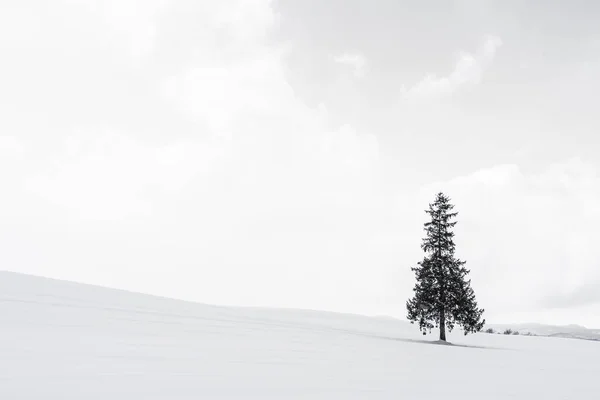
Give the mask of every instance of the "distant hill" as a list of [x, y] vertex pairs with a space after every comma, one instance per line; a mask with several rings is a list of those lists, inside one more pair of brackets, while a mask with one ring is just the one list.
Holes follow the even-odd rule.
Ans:
[[494, 329], [497, 332], [503, 332], [507, 329], [517, 331], [521, 334], [525, 334], [529, 333], [537, 336], [558, 337], [576, 339], [600, 341], [600, 330], [596, 329], [589, 329], [583, 326], [573, 324], [561, 326], [559, 325], [549, 325], [533, 323], [527, 323], [523, 324], [492, 324], [486, 325], [485, 329], [490, 328]]

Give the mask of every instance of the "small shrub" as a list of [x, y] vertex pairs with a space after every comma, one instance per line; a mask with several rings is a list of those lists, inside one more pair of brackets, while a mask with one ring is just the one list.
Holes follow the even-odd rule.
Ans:
[[505, 335], [509, 335], [513, 334], [513, 333], [512, 329], [509, 328], [505, 330], [504, 333]]
[[489, 334], [494, 334], [495, 332], [492, 328], [488, 328], [488, 329], [484, 331]]
[[511, 334], [515, 335], [519, 335], [521, 334], [517, 331], [515, 331]]

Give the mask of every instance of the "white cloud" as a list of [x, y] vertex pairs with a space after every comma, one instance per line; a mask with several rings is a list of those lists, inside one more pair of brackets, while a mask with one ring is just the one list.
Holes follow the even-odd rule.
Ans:
[[365, 75], [366, 59], [362, 54], [354, 53], [345, 53], [338, 55], [334, 56], [333, 59], [335, 62], [352, 68], [353, 74], [355, 77], [360, 78]]
[[403, 97], [409, 99], [423, 99], [449, 95], [460, 89], [460, 87], [467, 85], [475, 85], [480, 83], [485, 70], [493, 60], [498, 49], [502, 44], [501, 38], [493, 36], [488, 36], [485, 40], [481, 49], [475, 54], [463, 52], [460, 53], [454, 69], [448, 76], [438, 77], [435, 75], [428, 75], [421, 81], [402, 93]]
[[25, 149], [23, 143], [14, 136], [0, 135], [0, 154], [3, 157], [18, 157], [22, 155]]
[[557, 306], [557, 298], [577, 298], [580, 302], [589, 297], [578, 294], [582, 291], [589, 291], [589, 282], [600, 282], [599, 258], [594, 245], [600, 241], [600, 234], [596, 228], [600, 222], [600, 178], [595, 167], [578, 159], [573, 159], [551, 165], [537, 173], [525, 173], [517, 165], [502, 165], [489, 168], [444, 183], [434, 184], [423, 189], [422, 202], [433, 198], [433, 194], [440, 190], [447, 192], [455, 202], [458, 213], [457, 237], [459, 256], [467, 260], [473, 271], [474, 285], [487, 309], [494, 313], [526, 312], [540, 307]]
[[[20, 4], [2, 5], [2, 23], [0, 44], [4, 46], [29, 47], [44, 47], [48, 50], [58, 50], [79, 45], [81, 41], [87, 41], [88, 46], [96, 47], [98, 39], [109, 42], [113, 50], [119, 48], [124, 42], [127, 51], [134, 56], [144, 55], [153, 50], [158, 15], [168, 4], [167, 0], [58, 0], [50, 6], [41, 1]], [[76, 36], [71, 34], [77, 32]]]
[[[178, 103], [187, 111], [200, 121], [204, 121], [212, 132], [226, 132], [232, 129], [231, 125], [237, 119], [250, 114], [254, 116], [263, 115], [277, 109], [284, 113], [293, 97], [291, 90], [282, 75], [280, 56], [276, 53], [263, 52], [255, 58], [227, 64], [199, 63], [190, 67], [185, 73], [180, 76], [171, 77], [166, 83], [166, 88], [168, 96]], [[280, 103], [281, 99], [286, 102]]]
[[158, 18], [161, 11], [166, 8], [168, 4], [168, 0], [90, 0], [88, 4], [96, 10], [101, 10], [108, 23], [117, 34], [125, 38], [129, 45], [132, 55], [137, 57], [145, 55], [152, 51], [155, 43]]
[[67, 138], [60, 152], [55, 152], [46, 169], [36, 171], [24, 183], [28, 191], [46, 200], [63, 211], [83, 220], [116, 221], [137, 216], [149, 217], [164, 196], [180, 192], [193, 182], [205, 182], [222, 163], [226, 163], [231, 155], [230, 144], [218, 140], [180, 139], [164, 145], [153, 145], [145, 143], [122, 133], [106, 131], [79, 132]]
[[[128, 44], [132, 40], [144, 55], [137, 65], [141, 82], [149, 85], [125, 101], [137, 87], [123, 86], [120, 74], [111, 75], [98, 65], [95, 71], [121, 91], [109, 92], [99, 82], [97, 91], [77, 90], [77, 100], [63, 106], [70, 117], [80, 117], [78, 105], [88, 103], [101, 110], [65, 129], [48, 146], [38, 145], [26, 161], [31, 168], [15, 181], [3, 213], [19, 231], [29, 247], [39, 249], [33, 256], [22, 257], [12, 252], [3, 256], [11, 259], [12, 269], [215, 303], [309, 307], [347, 310], [369, 307], [355, 302], [356, 287], [367, 281], [365, 270], [375, 250], [362, 245], [358, 251], [348, 252], [379, 228], [364, 213], [381, 213], [379, 182], [380, 155], [376, 136], [359, 132], [350, 125], [330, 126], [325, 108], [310, 108], [297, 97], [287, 79], [283, 56], [287, 49], [265, 39], [278, 19], [269, 2], [229, 1], [208, 5], [202, 2], [172, 3], [153, 14], [133, 12], [141, 3], [131, 2], [112, 12], [107, 35], [117, 29]], [[122, 126], [102, 117], [116, 100], [115, 114], [122, 116]], [[125, 53], [113, 52], [118, 67], [129, 68]], [[52, 99], [53, 87], [42, 86], [35, 89]], [[77, 86], [63, 70], [62, 81]], [[165, 62], [158, 67], [149, 62], [159, 58]], [[371, 291], [376, 294], [377, 280], [371, 280]], [[162, 98], [150, 99], [155, 89]], [[345, 284], [337, 284], [344, 274]], [[46, 236], [35, 232], [53, 232]]]
[[[11, 269], [213, 303], [305, 307], [401, 316], [414, 279], [409, 267], [419, 260], [422, 211], [433, 194], [427, 187], [420, 198], [406, 181], [418, 186], [424, 175], [406, 160], [393, 164], [409, 172], [396, 174], [384, 157], [401, 159], [396, 144], [365, 130], [367, 119], [346, 120], [354, 115], [332, 115], [346, 94], [342, 89], [329, 106], [310, 107], [301, 100], [292, 85], [286, 58], [293, 43], [283, 45], [271, 37], [279, 19], [270, 1], [154, 2], [131, 1], [123, 2], [60, 2], [41, 13], [25, 8], [0, 13], [2, 21], [19, 18], [14, 24], [0, 24], [0, 30], [18, 33], [18, 43], [0, 37], [3, 51], [0, 102], [7, 115], [0, 122], [0, 175], [4, 190], [0, 200], [2, 264]], [[481, 303], [490, 313], [513, 312], [533, 294], [540, 302], [549, 292], [572, 296], [586, 279], [592, 279], [595, 255], [589, 251], [598, 239], [590, 226], [598, 222], [598, 185], [593, 168], [576, 161], [531, 174], [514, 165], [497, 166], [445, 183], [460, 212], [459, 252], [469, 261]], [[490, 38], [478, 53], [463, 56], [449, 77], [431, 78], [414, 93], [448, 93], [479, 81], [501, 42]], [[422, 117], [432, 115], [430, 107], [422, 107], [414, 116], [395, 116], [407, 133], [422, 126]], [[367, 63], [360, 55], [348, 53], [336, 59], [360, 77]], [[439, 122], [428, 127], [430, 132], [450, 120], [458, 126], [470, 116], [436, 112]], [[527, 274], [527, 283], [512, 282], [517, 274]], [[409, 143], [410, 151], [426, 147]], [[402, 201], [393, 203], [392, 192]]]
[[[203, 56], [195, 57], [187, 68], [177, 75], [168, 78], [165, 84], [166, 92], [171, 100], [205, 126], [212, 135], [231, 137], [236, 150], [234, 161], [242, 165], [252, 164], [256, 168], [272, 168], [267, 162], [282, 163], [284, 172], [308, 182], [326, 179], [347, 179], [346, 175], [359, 174], [372, 168], [378, 161], [378, 152], [376, 140], [373, 136], [364, 136], [347, 126], [332, 130], [326, 124], [327, 112], [322, 108], [310, 109], [295, 94], [287, 79], [284, 59], [287, 49], [264, 42], [264, 32], [272, 28], [277, 18], [269, 2], [258, 2], [252, 7], [235, 7], [235, 17], [227, 21], [236, 21], [241, 25], [246, 35], [232, 36], [218, 48], [214, 48], [210, 58]], [[258, 39], [248, 43], [247, 35]], [[244, 43], [243, 52], [239, 53], [240, 43]]]

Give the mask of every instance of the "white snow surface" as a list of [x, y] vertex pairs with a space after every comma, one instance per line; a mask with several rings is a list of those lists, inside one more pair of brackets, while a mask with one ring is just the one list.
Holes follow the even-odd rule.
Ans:
[[600, 342], [558, 338], [452, 333], [449, 338], [453, 345], [437, 345], [435, 335], [423, 337], [415, 326], [399, 320], [309, 311], [216, 307], [0, 271], [0, 399], [82, 399], [143, 400], [166, 399], [469, 399], [597, 399], [600, 371]]

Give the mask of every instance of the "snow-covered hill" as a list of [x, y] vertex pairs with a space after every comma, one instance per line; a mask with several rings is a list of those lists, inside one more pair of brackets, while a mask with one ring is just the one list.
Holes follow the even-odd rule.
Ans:
[[10, 273], [0, 272], [0, 399], [127, 399], [456, 399], [572, 399], [595, 398], [600, 367], [600, 343], [554, 338], [478, 334], [465, 337], [459, 333], [449, 335], [454, 346], [435, 346], [435, 336], [422, 337], [409, 323], [387, 318], [374, 318], [310, 311], [228, 308], [196, 304], [101, 288]]
[[557, 337], [576, 339], [591, 340], [600, 341], [600, 330], [591, 329], [578, 325], [565, 325], [563, 326], [529, 323], [527, 324], [494, 324], [486, 325], [485, 329], [490, 328], [499, 333], [501, 333], [508, 329], [519, 332], [521, 334], [525, 334], [529, 333], [540, 336]]

